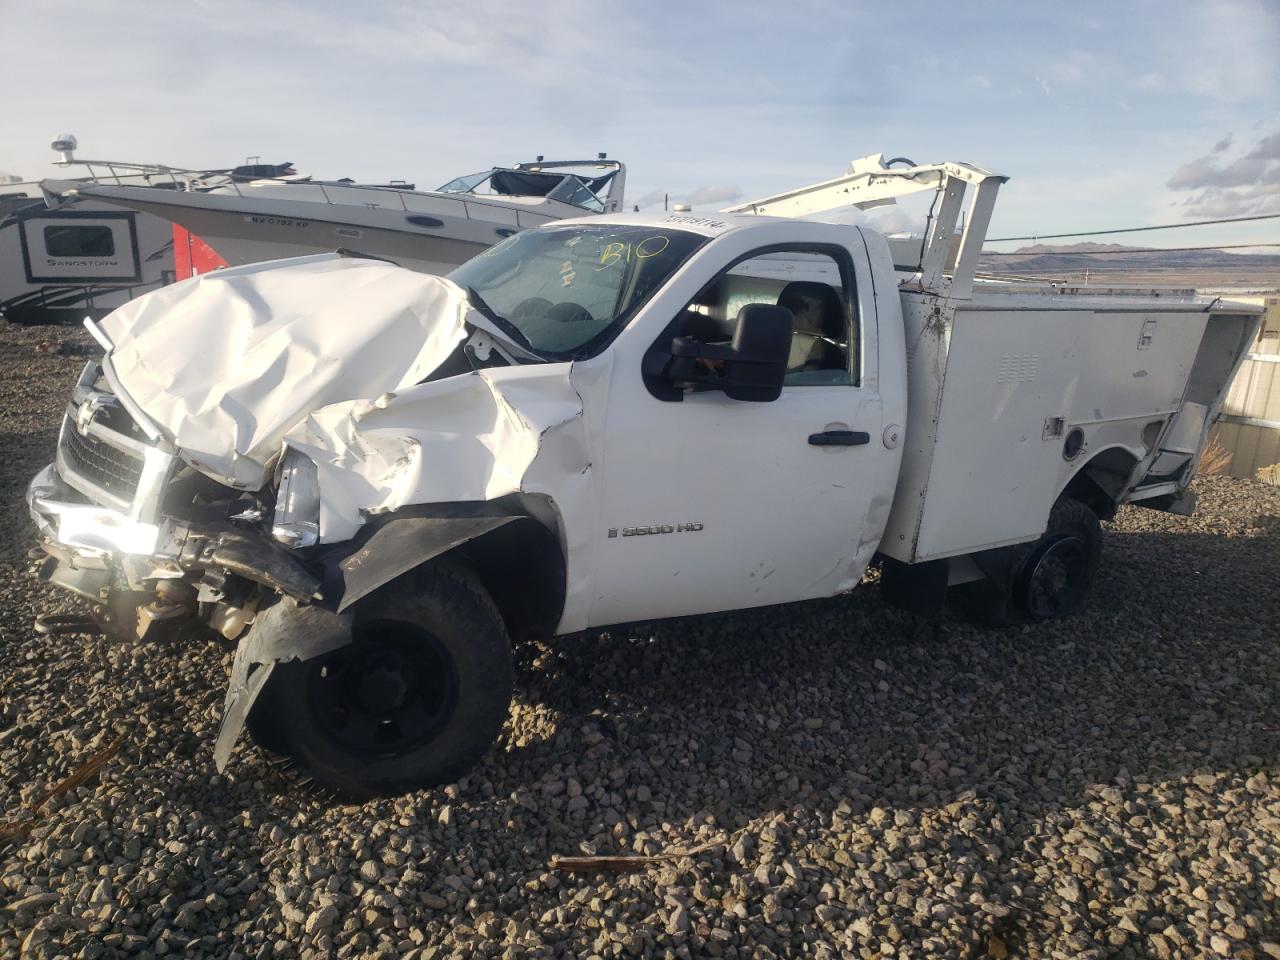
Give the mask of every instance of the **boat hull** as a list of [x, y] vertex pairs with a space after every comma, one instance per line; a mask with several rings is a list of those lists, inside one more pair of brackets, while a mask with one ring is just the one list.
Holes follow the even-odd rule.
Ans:
[[570, 207], [556, 216], [491, 204], [422, 194], [410, 195], [384, 192], [376, 197], [389, 203], [384, 207], [251, 196], [247, 194], [169, 193], [143, 188], [96, 186], [80, 190], [93, 199], [165, 217], [197, 235], [232, 266], [342, 249], [390, 260], [421, 273], [444, 274], [514, 232], [580, 212]]

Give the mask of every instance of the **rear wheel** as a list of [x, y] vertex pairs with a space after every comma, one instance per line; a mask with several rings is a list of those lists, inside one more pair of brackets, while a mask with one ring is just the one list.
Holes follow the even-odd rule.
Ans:
[[958, 603], [973, 619], [994, 626], [1023, 622], [1039, 622], [1068, 616], [1078, 608], [1090, 589], [1100, 561], [1102, 538], [1100, 522], [1090, 508], [1078, 501], [1065, 497], [1058, 500], [1051, 512], [1045, 534], [1037, 540], [1016, 548], [1008, 567], [1009, 575], [1001, 581], [984, 580], [953, 589]]
[[1075, 611], [1088, 593], [1100, 562], [1102, 535], [1099, 519], [1086, 505], [1073, 499], [1063, 498], [1058, 501], [1051, 512], [1046, 533], [1032, 545], [1017, 567], [1011, 599], [1025, 619], [1037, 622], [1064, 617]]
[[459, 779], [490, 748], [508, 714], [513, 680], [512, 649], [500, 614], [483, 588], [463, 569], [438, 562], [357, 603], [351, 644], [310, 660], [278, 664], [249, 721], [256, 740], [291, 757], [299, 773], [346, 796], [392, 795]]

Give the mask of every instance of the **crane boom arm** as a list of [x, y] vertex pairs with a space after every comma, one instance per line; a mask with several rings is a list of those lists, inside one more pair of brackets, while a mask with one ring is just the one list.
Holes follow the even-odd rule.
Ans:
[[[932, 189], [940, 194], [941, 202], [930, 219], [918, 263], [897, 265], [918, 272], [922, 290], [947, 290], [952, 296], [968, 297], [998, 189], [1008, 178], [967, 163], [955, 162], [899, 167], [886, 164], [882, 153], [853, 160], [844, 176], [729, 207], [721, 212], [799, 218], [849, 206], [862, 210], [895, 202], [900, 197]], [[952, 249], [966, 189], [973, 186], [967, 217], [959, 234], [959, 246]]]

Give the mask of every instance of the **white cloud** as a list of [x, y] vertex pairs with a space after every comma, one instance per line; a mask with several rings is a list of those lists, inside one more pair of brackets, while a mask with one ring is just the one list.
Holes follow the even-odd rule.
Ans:
[[232, 37], [250, 32], [293, 48], [317, 48], [375, 63], [447, 64], [491, 68], [496, 64], [518, 65], [527, 82], [530, 74], [545, 78], [551, 64], [560, 75], [580, 73], [600, 64], [605, 56], [594, 22], [598, 7], [586, 0], [557, 0], [553, 31], [548, 29], [546, 9], [531, 5], [515, 5], [489, 0], [434, 0], [430, 5], [396, 0], [372, 6], [361, 4], [330, 6], [297, 0], [275, 0], [266, 12], [258, 0], [197, 0], [191, 7], [192, 27]]
[[688, 204], [696, 210], [700, 209], [713, 208], [731, 204], [741, 199], [743, 195], [741, 188], [734, 186], [701, 186], [690, 190], [665, 191], [660, 189], [649, 190], [630, 202], [642, 210], [662, 204], [665, 198], [672, 204], [679, 203]]
[[650, 190], [634, 199], [633, 204], [643, 210], [652, 207], [656, 206], [661, 203], [668, 197], [667, 193], [661, 190]]
[[695, 189], [687, 195], [686, 202], [696, 206], [703, 206], [713, 204], [731, 204], [741, 198], [743, 194], [740, 188], [732, 186], [717, 186], [709, 187], [703, 186]]
[[1048, 74], [1057, 83], [1068, 85], [1081, 83], [1099, 72], [1100, 68], [1097, 56], [1087, 51], [1076, 50], [1049, 60], [1045, 67]]
[[1241, 155], [1223, 162], [1222, 158], [1230, 149], [1233, 138], [1229, 135], [1215, 144], [1211, 153], [1187, 162], [1176, 169], [1166, 184], [1170, 190], [1188, 194], [1180, 202], [1187, 216], [1216, 217], [1245, 216], [1280, 211], [1280, 131], [1263, 137]]
[[1198, 94], [1230, 100], [1246, 99], [1259, 91], [1280, 89], [1280, 75], [1275, 56], [1276, 43], [1280, 35], [1280, 8], [1271, 0], [1203, 0], [1186, 8], [1191, 15], [1186, 37], [1194, 54], [1183, 57], [1182, 86]]
[[914, 215], [906, 210], [898, 207], [878, 208], [868, 216], [867, 221], [872, 228], [885, 235], [904, 234], [923, 235], [925, 226], [925, 218]]

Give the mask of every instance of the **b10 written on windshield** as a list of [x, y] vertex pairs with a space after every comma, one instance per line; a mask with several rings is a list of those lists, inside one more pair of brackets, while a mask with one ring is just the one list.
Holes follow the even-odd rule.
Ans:
[[670, 244], [669, 236], [659, 234], [647, 237], [637, 242], [627, 242], [613, 241], [606, 244], [602, 249], [599, 262], [595, 269], [599, 271], [618, 263], [629, 263], [632, 259], [643, 260], [656, 256], [664, 252]]

